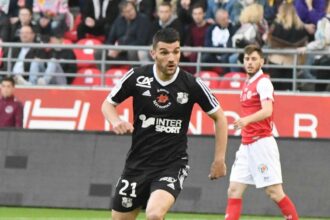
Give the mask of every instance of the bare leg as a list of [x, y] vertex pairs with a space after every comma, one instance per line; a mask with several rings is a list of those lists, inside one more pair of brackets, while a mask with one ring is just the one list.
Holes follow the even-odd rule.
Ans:
[[120, 212], [113, 210], [112, 211], [112, 220], [135, 220], [139, 213], [140, 209], [136, 209], [130, 212]]
[[147, 220], [162, 220], [164, 219], [166, 214], [174, 203], [175, 199], [172, 194], [164, 190], [159, 189], [151, 193], [151, 195], [148, 202], [146, 210], [146, 214]]

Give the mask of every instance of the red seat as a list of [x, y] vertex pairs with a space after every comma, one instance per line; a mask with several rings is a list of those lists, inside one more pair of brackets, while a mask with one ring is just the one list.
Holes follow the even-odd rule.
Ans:
[[106, 36], [104, 35], [95, 35], [87, 33], [86, 36], [87, 39], [94, 39], [98, 40], [103, 43], [105, 42], [106, 38]]
[[[77, 60], [86, 60], [91, 61], [95, 60], [94, 53], [94, 49], [90, 49], [86, 48], [87, 49], [75, 49], [73, 50]], [[89, 46], [96, 45], [100, 45], [102, 44], [99, 40], [95, 39], [82, 39], [78, 41], [77, 44], [82, 45], [91, 45]], [[77, 62], [77, 67], [79, 68], [96, 67], [96, 64], [92, 63]]]
[[199, 76], [208, 87], [212, 89], [217, 89], [219, 86], [219, 81], [215, 78], [219, 77], [218, 73], [214, 71], [201, 71], [200, 73], [199, 71]]
[[245, 73], [237, 72], [229, 72], [231, 73], [227, 73], [223, 76], [226, 78], [230, 78], [229, 79], [225, 79], [223, 80], [219, 83], [219, 87], [222, 89], [236, 89], [238, 90], [243, 88], [244, 82], [246, 78], [246, 74]]
[[78, 70], [77, 75], [74, 80], [73, 79], [72, 85], [93, 86], [100, 86], [101, 84], [101, 72], [99, 69], [95, 68], [83, 68]]
[[73, 42], [69, 39], [63, 38], [62, 41], [62, 43], [67, 45], [68, 44], [73, 44]]
[[106, 77], [105, 81], [106, 85], [110, 86], [114, 86], [126, 73], [129, 69], [127, 68], [110, 68], [106, 73]]

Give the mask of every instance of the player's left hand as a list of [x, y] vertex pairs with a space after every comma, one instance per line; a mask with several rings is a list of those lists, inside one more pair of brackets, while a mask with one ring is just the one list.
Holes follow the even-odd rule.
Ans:
[[213, 161], [213, 162], [210, 169], [209, 179], [213, 180], [217, 179], [226, 175], [226, 165], [224, 161], [222, 160], [216, 160], [218, 161]]

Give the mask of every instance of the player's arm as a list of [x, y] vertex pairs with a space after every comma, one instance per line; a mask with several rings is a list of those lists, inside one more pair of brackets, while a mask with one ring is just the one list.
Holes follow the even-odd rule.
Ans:
[[130, 82], [135, 80], [132, 77], [134, 73], [134, 69], [130, 69], [116, 84], [116, 85], [108, 96], [103, 103], [101, 109], [104, 116], [109, 123], [113, 126], [113, 131], [117, 134], [133, 133], [133, 128], [132, 124], [128, 122], [121, 119], [118, 114], [116, 108], [117, 105], [132, 95], [133, 91], [133, 87]]
[[262, 108], [258, 111], [252, 114], [245, 117], [239, 119], [234, 122], [234, 128], [236, 129], [240, 129], [247, 125], [251, 123], [260, 121], [265, 119], [271, 116], [273, 111], [273, 101], [268, 99], [261, 101], [261, 104]]
[[208, 115], [213, 119], [215, 127], [215, 145], [214, 160], [211, 166], [210, 171], [209, 178], [212, 180], [226, 175], [226, 169], [225, 158], [227, 146], [227, 140], [228, 136], [227, 127], [227, 120], [222, 109], [220, 108], [215, 112]]
[[102, 112], [104, 116], [107, 120], [113, 127], [113, 131], [117, 134], [119, 134], [132, 133], [134, 129], [131, 123], [124, 121], [120, 118], [117, 112], [116, 107], [115, 105], [111, 103], [106, 99], [103, 103], [102, 106]]

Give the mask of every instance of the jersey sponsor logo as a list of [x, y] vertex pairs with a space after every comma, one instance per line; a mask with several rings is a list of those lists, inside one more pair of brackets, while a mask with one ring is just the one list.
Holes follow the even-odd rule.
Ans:
[[122, 206], [126, 208], [129, 208], [133, 206], [133, 203], [132, 198], [126, 197], [122, 197]]
[[142, 126], [140, 127], [145, 128], [147, 128], [152, 125], [155, 125], [155, 119], [154, 117], [146, 118], [146, 116], [144, 115], [140, 115], [139, 118], [142, 122]]
[[182, 120], [171, 119], [161, 118], [156, 118], [152, 117], [148, 118], [144, 115], [142, 114], [143, 115], [139, 115], [139, 118], [142, 122], [142, 128], [147, 128], [151, 126], [155, 126], [155, 131], [157, 132], [172, 133], [176, 133], [176, 134], [180, 133], [180, 131], [182, 124]]
[[258, 95], [258, 93], [257, 92], [253, 92], [249, 90], [246, 92], [242, 93], [241, 97], [241, 101], [242, 99], [243, 101], [251, 99], [252, 97]]
[[6, 106], [5, 111], [8, 115], [9, 114], [13, 113], [14, 109], [13, 106], [9, 105], [10, 106]]
[[136, 86], [147, 88], [151, 88], [151, 83], [153, 80], [153, 78], [151, 77], [139, 76], [136, 80]]
[[156, 100], [153, 101], [154, 105], [159, 108], [162, 109], [168, 108], [171, 104], [169, 97], [169, 92], [167, 90], [163, 89], [158, 89], [157, 91]]
[[177, 95], [177, 102], [181, 104], [184, 104], [188, 102], [188, 98], [189, 94], [184, 92], [178, 92]]
[[146, 91], [142, 93], [142, 96], [149, 96], [150, 98], [151, 95], [150, 90], [146, 90]]

